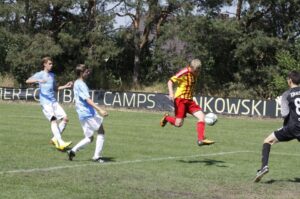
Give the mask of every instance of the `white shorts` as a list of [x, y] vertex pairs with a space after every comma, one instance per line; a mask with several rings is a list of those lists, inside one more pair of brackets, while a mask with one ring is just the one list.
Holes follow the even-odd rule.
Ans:
[[93, 136], [94, 132], [98, 130], [102, 124], [103, 120], [103, 117], [102, 117], [97, 114], [93, 117], [89, 118], [85, 120], [80, 121], [85, 137], [89, 137]]
[[46, 118], [50, 121], [52, 120], [50, 119], [54, 117], [58, 120], [59, 120], [67, 116], [65, 112], [61, 106], [56, 102], [55, 102], [51, 104], [42, 105], [42, 110]]

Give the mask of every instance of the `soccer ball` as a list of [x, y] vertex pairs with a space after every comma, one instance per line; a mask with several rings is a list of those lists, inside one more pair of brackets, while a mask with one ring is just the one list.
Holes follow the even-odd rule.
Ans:
[[205, 115], [205, 122], [206, 124], [211, 126], [215, 124], [216, 123], [218, 119], [216, 114], [212, 113], [209, 113]]

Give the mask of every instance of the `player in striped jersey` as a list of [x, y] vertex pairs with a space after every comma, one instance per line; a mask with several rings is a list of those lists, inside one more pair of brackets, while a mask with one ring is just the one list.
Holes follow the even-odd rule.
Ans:
[[[199, 74], [201, 67], [201, 62], [198, 58], [191, 61], [190, 65], [179, 71], [176, 75], [172, 76], [168, 82], [169, 98], [170, 100], [174, 101], [175, 113], [175, 117], [172, 117], [167, 114], [165, 114], [161, 120], [160, 124], [163, 128], [168, 122], [177, 127], [182, 127], [185, 116], [186, 118], [186, 113], [192, 114], [194, 116], [198, 119], [197, 125], [198, 140], [197, 142], [199, 146], [205, 145], [209, 145], [214, 143], [214, 141], [205, 138], [205, 125], [204, 118], [205, 116], [200, 106], [196, 104], [193, 100], [193, 93], [197, 78]], [[174, 97], [173, 85], [175, 84], [177, 87]]]

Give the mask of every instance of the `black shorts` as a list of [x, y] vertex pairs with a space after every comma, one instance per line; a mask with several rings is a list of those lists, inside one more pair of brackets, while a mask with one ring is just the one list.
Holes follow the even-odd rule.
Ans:
[[286, 126], [283, 127], [275, 131], [274, 130], [274, 134], [278, 141], [282, 142], [289, 141], [295, 139], [297, 139], [300, 143], [300, 132], [295, 131], [290, 129]]

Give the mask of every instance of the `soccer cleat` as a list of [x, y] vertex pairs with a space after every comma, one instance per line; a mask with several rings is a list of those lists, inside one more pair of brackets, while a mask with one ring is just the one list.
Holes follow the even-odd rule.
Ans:
[[160, 126], [163, 127], [167, 124], [167, 122], [166, 117], [170, 115], [168, 114], [166, 112], [160, 122]]
[[73, 150], [68, 150], [67, 152], [69, 160], [72, 161], [75, 156], [75, 152], [71, 151]]
[[103, 163], [106, 162], [102, 159], [101, 158], [101, 157], [97, 158], [92, 158], [93, 161], [99, 163]]
[[59, 150], [63, 151], [72, 144], [72, 141], [68, 141], [70, 142], [63, 142], [63, 144], [61, 144], [57, 143], [56, 148]]
[[262, 178], [263, 176], [269, 172], [269, 168], [267, 165], [265, 166], [261, 169], [257, 171], [256, 178], [255, 176], [254, 182], [259, 182]]
[[201, 141], [200, 140], [197, 142], [198, 146], [209, 145], [216, 143], [215, 142], [211, 140], [205, 139]]

